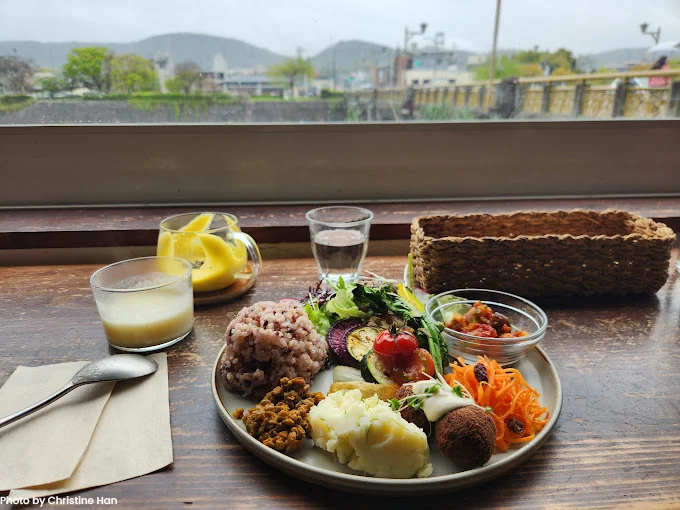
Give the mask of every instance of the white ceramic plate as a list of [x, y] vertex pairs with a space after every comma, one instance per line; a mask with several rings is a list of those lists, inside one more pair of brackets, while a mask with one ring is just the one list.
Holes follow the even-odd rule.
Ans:
[[[335, 461], [333, 455], [313, 446], [312, 440], [307, 440], [303, 449], [292, 456], [288, 456], [265, 446], [247, 433], [242, 422], [233, 418], [231, 414], [238, 408], [248, 409], [256, 404], [256, 400], [249, 400], [224, 389], [219, 379], [219, 363], [224, 347], [214, 363], [211, 382], [213, 397], [220, 415], [235, 437], [250, 451], [269, 464], [283, 471], [306, 481], [351, 492], [376, 494], [421, 493], [451, 490], [473, 485], [495, 478], [525, 461], [547, 440], [557, 422], [562, 405], [562, 391], [559, 377], [552, 363], [540, 348], [535, 348], [513, 366], [520, 370], [527, 382], [541, 393], [540, 402], [549, 409], [550, 417], [549, 422], [534, 440], [519, 447], [511, 448], [508, 452], [494, 454], [488, 463], [479, 468], [462, 471], [439, 451], [431, 437], [430, 445], [433, 474], [428, 478], [400, 479], [377, 478], [363, 475]], [[326, 394], [332, 382], [332, 370], [325, 370], [316, 375], [311, 386], [312, 390]]]

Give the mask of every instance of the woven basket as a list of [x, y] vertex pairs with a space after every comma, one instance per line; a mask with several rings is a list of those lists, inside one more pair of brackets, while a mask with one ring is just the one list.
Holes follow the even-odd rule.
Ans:
[[486, 214], [417, 217], [412, 222], [410, 247], [416, 284], [431, 294], [458, 288], [489, 288], [526, 296], [550, 296], [653, 293], [663, 286], [668, 277], [670, 253], [676, 237], [672, 230], [665, 225], [624, 211], [610, 210], [602, 212], [575, 210], [549, 213], [527, 212], [494, 215]]

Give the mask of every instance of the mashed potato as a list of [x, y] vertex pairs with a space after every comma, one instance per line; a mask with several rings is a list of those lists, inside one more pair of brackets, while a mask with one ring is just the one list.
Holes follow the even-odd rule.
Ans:
[[393, 478], [426, 477], [432, 473], [432, 467], [429, 461], [429, 449], [426, 435], [419, 427], [404, 420], [399, 414], [394, 412], [388, 403], [380, 400], [376, 396], [363, 400], [360, 390], [333, 392], [309, 411], [309, 419], [312, 429], [312, 437], [316, 446], [335, 454], [338, 461], [352, 468], [379, 477]]

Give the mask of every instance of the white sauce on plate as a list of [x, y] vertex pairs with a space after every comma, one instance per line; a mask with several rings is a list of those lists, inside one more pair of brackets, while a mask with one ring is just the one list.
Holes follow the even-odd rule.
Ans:
[[[411, 384], [413, 393], [422, 403], [422, 409], [430, 422], [435, 422], [448, 413], [456, 409], [470, 405], [476, 405], [473, 399], [467, 398], [461, 398], [452, 392], [452, 388], [435, 380], [422, 380]], [[436, 385], [436, 390], [433, 392], [428, 389]]]

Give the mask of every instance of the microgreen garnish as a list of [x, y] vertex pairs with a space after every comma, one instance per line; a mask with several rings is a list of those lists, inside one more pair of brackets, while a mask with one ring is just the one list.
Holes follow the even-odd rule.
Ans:
[[437, 392], [439, 387], [437, 384], [435, 384], [426, 388], [425, 387], [424, 393], [429, 394], [433, 394]]
[[425, 399], [429, 398], [439, 391], [439, 386], [436, 382], [433, 384], [425, 388], [422, 393], [410, 395], [400, 399], [393, 398], [389, 401], [392, 409], [397, 412], [409, 407], [413, 408], [415, 410], [420, 410], [424, 403]]
[[462, 398], [464, 397], [463, 392], [461, 386], [457, 385], [452, 388], [452, 392], [459, 397]]

